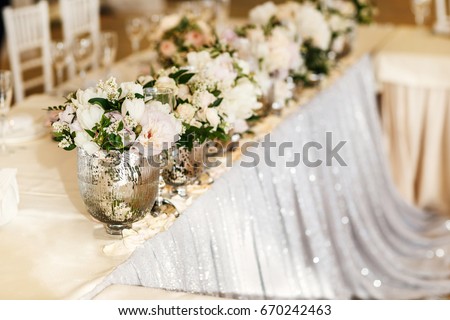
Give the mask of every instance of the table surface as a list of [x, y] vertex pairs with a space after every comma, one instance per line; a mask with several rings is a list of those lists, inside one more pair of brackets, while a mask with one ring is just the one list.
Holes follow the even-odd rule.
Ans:
[[377, 77], [380, 82], [402, 84], [410, 86], [431, 87], [436, 88], [443, 87], [450, 88], [450, 37], [433, 34], [430, 29], [403, 26], [396, 28], [379, 48], [377, 53], [376, 62]]
[[[10, 223], [0, 228], [0, 254], [3, 258], [0, 267], [0, 299], [68, 299], [79, 298], [89, 292], [107, 275], [117, 266], [126, 260], [128, 256], [108, 257], [102, 252], [102, 248], [114, 239], [106, 235], [101, 224], [93, 222], [88, 215], [78, 192], [76, 162], [76, 153], [58, 149], [54, 142], [47, 136], [41, 139], [28, 143], [14, 146], [15, 152], [8, 156], [0, 158], [0, 168], [17, 168], [20, 199], [18, 216]], [[360, 29], [354, 51], [346, 61], [352, 61], [379, 48], [393, 32], [392, 27], [372, 26]], [[49, 105], [56, 104], [62, 100], [46, 95], [31, 96], [14, 108], [17, 110], [31, 108], [44, 108]], [[131, 290], [109, 290], [113, 293], [103, 296], [113, 298], [125, 298]], [[132, 63], [129, 59], [116, 64], [117, 69], [124, 70]], [[121, 81], [130, 80], [123, 73]], [[134, 71], [140, 68], [136, 65]]]

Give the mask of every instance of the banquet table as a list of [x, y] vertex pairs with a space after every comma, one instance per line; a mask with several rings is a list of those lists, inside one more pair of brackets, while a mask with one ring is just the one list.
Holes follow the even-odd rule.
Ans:
[[[326, 145], [326, 132], [333, 132], [333, 141], [348, 141], [341, 154], [349, 166], [330, 165], [314, 168], [303, 165], [287, 169], [281, 157], [272, 157], [278, 165], [272, 168], [262, 163], [252, 168], [243, 168], [239, 158], [231, 167], [221, 173], [210, 188], [188, 204], [171, 228], [146, 241], [132, 253], [120, 255], [105, 255], [104, 247], [121, 241], [106, 235], [101, 224], [95, 223], [89, 218], [78, 191], [76, 172], [76, 154], [60, 150], [48, 136], [29, 143], [16, 145], [14, 154], [0, 159], [0, 167], [17, 168], [20, 197], [19, 213], [12, 222], [0, 228], [0, 299], [149, 298], [197, 298], [171, 291], [192, 293], [229, 298], [416, 298], [442, 295], [450, 292], [449, 267], [450, 223], [440, 218], [415, 209], [400, 199], [387, 174], [374, 97], [375, 88], [370, 54], [392, 34], [392, 27], [373, 26], [361, 29], [353, 53], [344, 60], [321, 87], [303, 91], [297, 104], [285, 109], [281, 117], [269, 117], [256, 128], [256, 141], [271, 131], [272, 141], [283, 142], [292, 141], [296, 151], [306, 142], [315, 141]], [[28, 98], [14, 109], [34, 110], [58, 103], [61, 99], [37, 94]], [[131, 70], [131, 59], [116, 63], [117, 70]], [[132, 80], [123, 72], [121, 81]], [[257, 154], [265, 152], [257, 147]], [[294, 155], [288, 151], [287, 158]]]
[[450, 94], [450, 39], [444, 36], [434, 35], [429, 29], [412, 27], [398, 27], [389, 38], [379, 49], [376, 60], [377, 77], [382, 86], [382, 123], [393, 177], [397, 187], [406, 200], [426, 210], [450, 217]]

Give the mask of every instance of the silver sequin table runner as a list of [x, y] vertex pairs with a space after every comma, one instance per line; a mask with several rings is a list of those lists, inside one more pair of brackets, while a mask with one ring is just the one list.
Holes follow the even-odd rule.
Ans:
[[[411, 207], [400, 198], [391, 182], [382, 145], [375, 95], [375, 83], [370, 58], [366, 56], [346, 71], [342, 77], [288, 117], [271, 134], [271, 140], [279, 145], [284, 142], [293, 142], [293, 147], [284, 149], [284, 156], [279, 156], [279, 149], [273, 148], [269, 151], [261, 146], [254, 149], [261, 159], [270, 156], [275, 166], [261, 160], [257, 166], [249, 168], [243, 167], [240, 162], [216, 181], [212, 188], [193, 203], [169, 230], [148, 241], [101, 283], [92, 295], [111, 284], [125, 284], [209, 294], [229, 298], [278, 298], [325, 298], [334, 299], [363, 298], [395, 299], [433, 297], [450, 293], [450, 222]], [[323, 148], [310, 148], [309, 159], [324, 161], [321, 165], [314, 167], [301, 163], [292, 168], [285, 164], [294, 159], [296, 153], [303, 157], [303, 148], [310, 142], [319, 143]], [[346, 167], [334, 160], [326, 165], [327, 132], [331, 133], [331, 148], [341, 141], [346, 141], [339, 154], [345, 162]], [[251, 161], [243, 157], [241, 161]]]

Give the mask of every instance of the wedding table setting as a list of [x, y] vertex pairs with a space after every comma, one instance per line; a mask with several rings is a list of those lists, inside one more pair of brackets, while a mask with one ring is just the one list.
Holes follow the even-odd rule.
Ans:
[[[0, 299], [210, 299], [416, 299], [441, 297], [450, 294], [450, 220], [414, 207], [400, 196], [391, 178], [376, 99], [378, 80], [385, 80], [390, 70], [382, 56], [373, 58], [400, 32], [392, 26], [363, 25], [372, 19], [372, 8], [363, 1], [330, 1], [325, 3], [308, 2], [265, 3], [252, 9], [247, 20], [234, 25], [215, 24], [204, 17], [181, 13], [162, 17], [155, 26], [151, 49], [137, 50], [129, 57], [58, 84], [54, 94], [34, 94], [15, 104], [6, 118], [11, 131], [5, 131], [6, 113], [2, 114], [2, 153], [0, 157], [0, 256]], [[221, 164], [211, 167], [202, 164], [206, 152]]]

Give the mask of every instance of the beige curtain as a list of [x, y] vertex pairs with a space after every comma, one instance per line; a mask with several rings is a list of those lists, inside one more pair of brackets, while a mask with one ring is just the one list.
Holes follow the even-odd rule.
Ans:
[[429, 88], [417, 86], [407, 86], [396, 84], [389, 84], [383, 83], [382, 116], [386, 142], [389, 150], [392, 172], [395, 182], [406, 199], [427, 210], [441, 214], [450, 216], [450, 88]]

